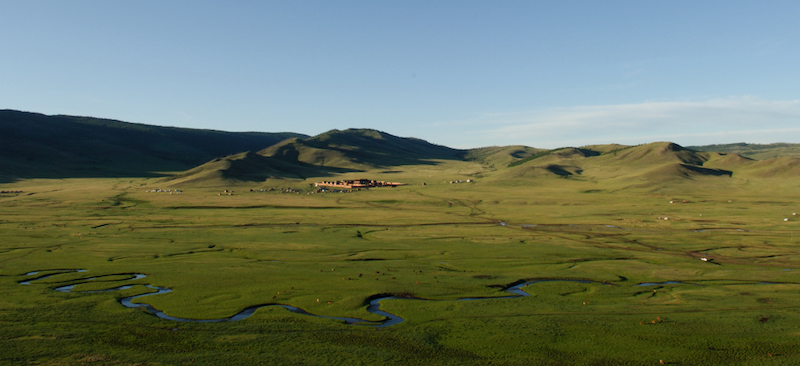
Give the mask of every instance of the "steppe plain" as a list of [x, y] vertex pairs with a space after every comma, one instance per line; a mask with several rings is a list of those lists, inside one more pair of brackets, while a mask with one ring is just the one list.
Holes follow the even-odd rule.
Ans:
[[[223, 179], [200, 169], [176, 177], [25, 179], [0, 183], [0, 303], [0, 364], [62, 365], [271, 364], [647, 365], [800, 364], [800, 252], [797, 248], [798, 202], [797, 164], [791, 157], [753, 161], [732, 154], [698, 153], [666, 142], [633, 147], [601, 146], [528, 153], [528, 161], [508, 167], [509, 163], [524, 160], [502, 148], [483, 150], [462, 161], [440, 159], [305, 178], [250, 180]], [[314, 181], [364, 178], [409, 183], [401, 187], [338, 192], [316, 192]], [[380, 300], [380, 309], [403, 319], [385, 327], [386, 316], [368, 311], [370, 300], [389, 296], [398, 298]], [[131, 302], [149, 304], [152, 309], [124, 307], [119, 300], [155, 291], [165, 287], [172, 292], [136, 298]], [[362, 319], [361, 324], [297, 313], [272, 304], [294, 306], [314, 315]], [[227, 318], [256, 305], [265, 305], [248, 317], [230, 322]], [[225, 320], [216, 322], [174, 321], [154, 316], [152, 308], [182, 320]], [[526, 281], [525, 296], [504, 291]], [[249, 159], [246, 154], [225, 158], [232, 162]]]

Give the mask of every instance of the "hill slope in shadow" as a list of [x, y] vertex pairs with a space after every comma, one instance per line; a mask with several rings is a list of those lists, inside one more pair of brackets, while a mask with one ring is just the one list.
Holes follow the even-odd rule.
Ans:
[[157, 176], [158, 172], [183, 170], [217, 157], [250, 150], [258, 150], [290, 137], [306, 137], [302, 134], [286, 133], [231, 132], [154, 126], [106, 119], [57, 115], [53, 116], [10, 110], [0, 110], [0, 158], [0, 181], [11, 181], [21, 178], [69, 178], [78, 177]]
[[218, 158], [167, 180], [174, 184], [196, 184], [219, 185], [237, 182], [256, 182], [271, 179], [301, 179], [334, 175], [339, 173], [364, 171], [382, 168], [410, 165], [433, 165], [438, 160], [463, 160], [465, 151], [432, 144], [421, 139], [399, 137], [380, 131], [368, 129], [349, 129], [344, 131], [334, 130], [308, 138], [290, 138], [255, 153], [251, 152]]
[[[787, 179], [800, 176], [800, 159], [788, 156], [757, 160], [734, 153], [699, 151], [668, 142], [658, 142], [634, 146], [611, 144], [547, 150], [523, 146], [499, 146], [462, 150], [434, 144], [420, 139], [400, 137], [372, 129], [332, 130], [313, 137], [294, 133], [231, 132], [164, 127], [87, 117], [54, 116], [0, 109], [0, 183], [27, 178], [148, 177], [169, 176], [161, 182], [171, 184], [214, 185], [236, 182], [261, 182], [272, 179], [306, 179], [312, 177], [328, 177], [347, 172], [363, 172], [389, 168], [402, 170], [414, 166], [434, 167], [442, 162], [484, 165], [480, 178], [489, 181], [516, 181], [522, 184], [534, 179], [565, 178], [606, 183], [619, 187], [644, 187], [696, 180], [713, 181], [734, 177]], [[791, 144], [773, 144], [763, 148], [772, 152], [781, 151], [791, 153], [796, 146]]]
[[420, 139], [399, 137], [380, 131], [369, 129], [349, 129], [344, 131], [332, 130], [322, 134], [305, 139], [297, 138], [287, 140], [260, 151], [259, 154], [291, 162], [300, 162], [317, 166], [342, 168], [347, 169], [364, 170], [381, 167], [408, 165], [435, 164], [434, 160], [463, 160], [466, 151], [433, 144]]
[[178, 174], [165, 178], [160, 181], [169, 185], [192, 186], [224, 186], [231, 183], [254, 182], [263, 182], [270, 179], [291, 179], [300, 180], [312, 177], [320, 177], [343, 173], [350, 171], [346, 169], [316, 166], [300, 162], [291, 162], [267, 156], [263, 156], [253, 152], [245, 152], [220, 158], [216, 158], [206, 163]]

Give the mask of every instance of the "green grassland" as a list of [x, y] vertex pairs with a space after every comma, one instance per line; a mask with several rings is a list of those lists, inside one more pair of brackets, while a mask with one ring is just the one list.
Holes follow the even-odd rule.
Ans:
[[[758, 173], [696, 174], [698, 170], [679, 170], [695, 159], [678, 150], [681, 166], [646, 161], [638, 165], [624, 159], [676, 150], [656, 144], [645, 149], [610, 150], [590, 155], [561, 150], [509, 168], [497, 150], [487, 150], [467, 161], [437, 160], [337, 175], [337, 179], [368, 178], [409, 183], [406, 187], [312, 194], [314, 178], [240, 180], [212, 177], [205, 181], [128, 178], [25, 180], [0, 185], [2, 190], [23, 192], [2, 194], [0, 206], [0, 364], [68, 365], [275, 364], [642, 365], [663, 363], [678, 365], [771, 365], [800, 363], [800, 239], [796, 179]], [[405, 322], [384, 328], [344, 324], [340, 321], [297, 314], [275, 307], [264, 307], [248, 318], [237, 322], [196, 323], [162, 320], [143, 310], [122, 307], [120, 298], [154, 291], [143, 284], [170, 288], [173, 292], [136, 299], [178, 318], [222, 319], [256, 304], [294, 305], [314, 314], [380, 321], [383, 317], [366, 311], [369, 298], [382, 294], [414, 297], [431, 301], [409, 299], [383, 300], [381, 309], [403, 317]], [[508, 298], [503, 289], [520, 282], [539, 279], [560, 280], [534, 283], [523, 289], [532, 296]], [[731, 169], [733, 163], [713, 155], [705, 162], [708, 169]], [[514, 149], [517, 159], [536, 156], [537, 151]], [[98, 293], [77, 293], [128, 285], [129, 289]], [[59, 274], [23, 285], [18, 282], [55, 272]], [[57, 292], [56, 287], [77, 283], [73, 293]], [[148, 192], [155, 189], [180, 189], [182, 193]], [[499, 298], [458, 302], [463, 297]], [[134, 273], [147, 274], [147, 278], [129, 280]]]

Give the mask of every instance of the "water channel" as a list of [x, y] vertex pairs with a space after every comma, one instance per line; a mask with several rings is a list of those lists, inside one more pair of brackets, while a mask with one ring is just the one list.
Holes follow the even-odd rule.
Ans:
[[[119, 300], [122, 305], [129, 308], [143, 308], [149, 313], [162, 319], [183, 322], [192, 322], [205, 323], [235, 321], [246, 319], [255, 313], [258, 309], [266, 307], [280, 307], [297, 314], [341, 321], [345, 324], [383, 328], [401, 323], [406, 319], [381, 309], [381, 302], [385, 300], [447, 301], [476, 301], [492, 299], [506, 299], [530, 296], [523, 288], [532, 284], [542, 282], [555, 282], [559, 281], [584, 283], [588, 284], [593, 283], [607, 285], [616, 285], [606, 282], [578, 279], [540, 279], [528, 281], [522, 281], [503, 290], [510, 295], [493, 297], [470, 297], [451, 300], [438, 300], [413, 297], [405, 297], [389, 295], [376, 297], [370, 300], [367, 308], [367, 312], [387, 318], [380, 321], [373, 321], [357, 318], [327, 316], [310, 313], [303, 309], [291, 305], [270, 303], [250, 306], [229, 317], [214, 319], [198, 319], [182, 318], [171, 316], [147, 303], [132, 301], [143, 297], [164, 294], [172, 292], [170, 288], [155, 286], [148, 284], [129, 284], [101, 290], [74, 291], [75, 286], [91, 282], [101, 278], [115, 276], [130, 276], [130, 278], [110, 280], [107, 282], [132, 281], [146, 278], [146, 274], [134, 273], [123, 273], [97, 276], [66, 281], [62, 282], [67, 284], [53, 288], [56, 292], [71, 293], [102, 293], [129, 289], [135, 286], [143, 286], [156, 291], [126, 297]], [[36, 277], [18, 281], [19, 285], [29, 285], [34, 282], [65, 274], [79, 272], [88, 272], [84, 269], [60, 269], [50, 270], [32, 271], [22, 275], [27, 277], [34, 276], [42, 272], [54, 272]], [[655, 286], [684, 284], [702, 286], [695, 283], [686, 283], [678, 281], [640, 283], [632, 286]], [[757, 284], [776, 284], [771, 282], [761, 282]]]

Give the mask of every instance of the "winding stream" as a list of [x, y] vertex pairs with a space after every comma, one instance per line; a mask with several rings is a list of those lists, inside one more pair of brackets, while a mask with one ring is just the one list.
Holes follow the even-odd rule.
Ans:
[[[144, 286], [157, 291], [125, 297], [119, 300], [122, 305], [129, 308], [142, 308], [148, 312], [162, 319], [183, 322], [211, 323], [243, 320], [251, 316], [259, 309], [265, 307], [280, 307], [297, 314], [341, 321], [345, 324], [383, 328], [401, 323], [406, 319], [381, 309], [381, 301], [388, 300], [455, 301], [476, 301], [492, 299], [507, 299], [531, 296], [521, 289], [535, 283], [565, 281], [563, 282], [594, 283], [608, 285], [616, 285], [606, 282], [577, 279], [543, 279], [524, 281], [503, 290], [511, 295], [492, 297], [470, 297], [451, 300], [439, 300], [414, 297], [405, 297], [388, 295], [375, 298], [370, 301], [366, 311], [370, 313], [382, 316], [387, 319], [379, 321], [373, 321], [357, 318], [328, 316], [315, 314], [291, 305], [270, 303], [250, 306], [229, 317], [214, 319], [196, 319], [173, 317], [147, 303], [132, 301], [143, 297], [170, 293], [173, 289], [145, 284], [129, 284], [101, 290], [74, 291], [75, 286], [91, 282], [101, 278], [115, 276], [131, 276], [126, 279], [105, 280], [109, 282], [133, 281], [145, 278], [148, 275], [137, 273], [122, 273], [89, 277], [63, 281], [66, 285], [55, 287], [55, 291], [66, 293], [102, 293], [129, 289], [135, 286]], [[84, 269], [59, 269], [27, 272], [21, 276], [34, 276], [42, 272], [55, 272], [24, 280], [18, 281], [19, 285], [29, 285], [34, 282], [65, 274], [79, 272], [88, 272]], [[654, 286], [684, 284], [703, 286], [695, 283], [686, 283], [678, 281], [640, 283], [632, 286]], [[758, 282], [758, 284], [777, 284], [772, 282]]]
[[[346, 324], [380, 327], [390, 326], [404, 322], [403, 318], [380, 309], [380, 301], [388, 299], [407, 299], [403, 297], [389, 296], [377, 298], [370, 301], [367, 312], [383, 316], [387, 319], [380, 321], [373, 321], [357, 318], [327, 316], [310, 313], [301, 308], [284, 304], [265, 304], [250, 306], [229, 317], [214, 319], [198, 319], [182, 318], [171, 316], [147, 303], [132, 302], [134, 300], [142, 297], [170, 293], [172, 289], [146, 284], [139, 284], [124, 285], [101, 290], [74, 291], [75, 286], [91, 282], [99, 278], [104, 277], [123, 275], [128, 275], [132, 278], [111, 281], [131, 281], [146, 278], [146, 274], [116, 274], [91, 277], [66, 281], [71, 284], [55, 287], [55, 291], [67, 293], [71, 292], [78, 293], [101, 293], [129, 289], [137, 285], [141, 285], [157, 291], [122, 298], [118, 301], [124, 306], [130, 308], [143, 308], [148, 312], [160, 318], [173, 321], [207, 323], [243, 320], [251, 316], [259, 309], [265, 307], [280, 307], [298, 314], [342, 321]], [[19, 285], [29, 285], [33, 282], [69, 273], [80, 272], [88, 272], [84, 269], [58, 269], [52, 270], [33, 271], [24, 274], [24, 276], [33, 276], [46, 271], [54, 271], [56, 272], [25, 280], [19, 281]]]

